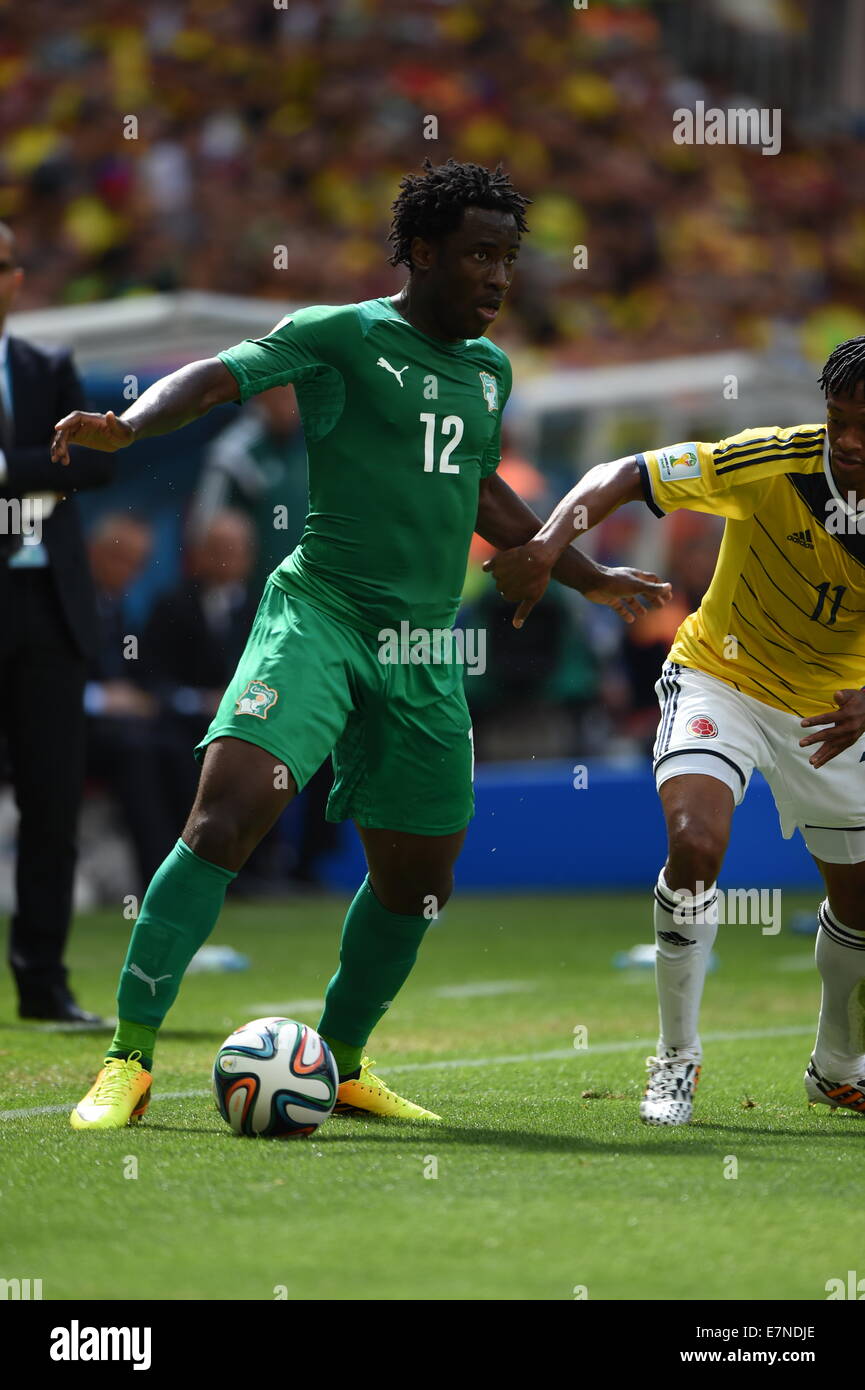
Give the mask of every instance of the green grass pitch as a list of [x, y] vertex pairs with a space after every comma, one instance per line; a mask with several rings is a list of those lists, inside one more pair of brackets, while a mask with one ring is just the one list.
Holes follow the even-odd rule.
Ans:
[[[385, 1079], [445, 1117], [440, 1128], [334, 1117], [311, 1139], [284, 1143], [236, 1138], [218, 1116], [208, 1090], [212, 1055], [231, 1029], [255, 1014], [288, 1013], [315, 1024], [318, 1000], [333, 968], [344, 902], [334, 899], [226, 908], [213, 938], [250, 956], [247, 973], [189, 976], [167, 1023], [157, 1055], [155, 1099], [141, 1126], [110, 1134], [74, 1134], [66, 1116], [101, 1064], [102, 1037], [65, 1034], [15, 1020], [8, 978], [0, 994], [0, 1277], [42, 1279], [44, 1299], [151, 1299], [572, 1300], [584, 1288], [589, 1299], [826, 1299], [825, 1281], [862, 1267], [861, 1234], [850, 1216], [860, 1206], [863, 1119], [806, 1105], [802, 1085], [820, 997], [810, 938], [740, 926], [721, 928], [716, 949], [721, 965], [708, 979], [703, 1019], [705, 1066], [693, 1125], [682, 1129], [646, 1128], [637, 1119], [646, 1055], [653, 1047], [657, 1019], [651, 971], [618, 971], [611, 966], [614, 953], [651, 938], [651, 899], [649, 895], [457, 898], [430, 932], [415, 972], [370, 1048]], [[119, 914], [86, 915], [75, 926], [70, 959], [81, 1003], [109, 1014], [129, 927]], [[814, 898], [785, 896], [785, 920], [797, 908], [817, 906]], [[65, 1111], [23, 1115], [20, 1110], [59, 1106]]]

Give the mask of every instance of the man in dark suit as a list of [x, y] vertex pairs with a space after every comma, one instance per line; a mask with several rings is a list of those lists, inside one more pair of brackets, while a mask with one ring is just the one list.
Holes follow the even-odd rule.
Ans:
[[[188, 578], [158, 601], [146, 627], [142, 645], [143, 679], [160, 703], [156, 752], [162, 771], [162, 783], [170, 810], [164, 829], [171, 835], [163, 859], [179, 835], [195, 794], [200, 770], [189, 752], [203, 736], [245, 645], [261, 594], [259, 584], [253, 578], [258, 543], [253, 520], [244, 510], [225, 507], [210, 512], [202, 525], [195, 525], [188, 551]], [[300, 799], [296, 856], [287, 884], [281, 868], [282, 847], [279, 827], [275, 825], [254, 852], [232, 887], [241, 896], [285, 892], [315, 885], [317, 857], [334, 845], [336, 834], [323, 815], [332, 777], [329, 761], [314, 775]]]
[[103, 781], [118, 805], [131, 840], [139, 872], [137, 890], [142, 893], [176, 839], [162, 793], [158, 751], [160, 721], [157, 701], [141, 686], [139, 653], [128, 650], [127, 636], [134, 633], [125, 609], [126, 593], [146, 567], [154, 544], [151, 526], [127, 513], [106, 513], [87, 535], [90, 566], [95, 588], [100, 630], [99, 650], [89, 666], [84, 702], [86, 717], [86, 775]]
[[188, 548], [187, 578], [157, 601], [146, 627], [142, 643], [142, 678], [147, 688], [159, 702], [158, 746], [154, 753], [159, 762], [163, 792], [170, 811], [162, 830], [168, 838], [158, 863], [162, 862], [180, 832], [195, 792], [200, 770], [190, 752], [209, 724], [246, 642], [261, 594], [248, 582], [255, 558], [255, 539], [252, 524], [244, 513], [226, 508], [214, 514], [203, 533]]
[[0, 222], [0, 615], [0, 720], [19, 817], [15, 910], [10, 927], [9, 960], [18, 990], [20, 1016], [96, 1026], [103, 1021], [79, 1008], [69, 989], [63, 958], [72, 913], [77, 824], [83, 785], [84, 749], [83, 692], [87, 661], [96, 640], [96, 617], [92, 587], [74, 491], [107, 485], [114, 476], [113, 456], [83, 450], [72, 473], [49, 459], [54, 420], [84, 404], [84, 392], [68, 349], [45, 349], [5, 333], [5, 320], [23, 279], [11, 228]]

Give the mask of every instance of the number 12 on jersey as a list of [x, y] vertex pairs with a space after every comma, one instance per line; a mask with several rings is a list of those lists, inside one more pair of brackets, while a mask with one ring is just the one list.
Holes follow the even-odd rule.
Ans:
[[432, 413], [422, 412], [419, 417], [425, 426], [424, 453], [424, 472], [436, 472], [436, 425], [440, 418], [441, 432], [444, 436], [453, 435], [442, 447], [439, 457], [438, 471], [442, 473], [460, 473], [459, 463], [449, 463], [450, 455], [460, 442], [464, 432], [464, 423], [460, 416], [451, 415], [441, 418]]

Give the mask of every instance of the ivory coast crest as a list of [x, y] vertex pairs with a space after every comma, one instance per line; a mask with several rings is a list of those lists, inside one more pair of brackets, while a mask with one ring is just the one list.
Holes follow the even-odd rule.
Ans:
[[235, 710], [236, 715], [248, 714], [265, 719], [269, 710], [274, 706], [278, 698], [278, 692], [261, 681], [252, 679], [247, 685], [245, 689], [236, 701]]
[[488, 411], [492, 412], [498, 410], [497, 383], [496, 378], [491, 374], [480, 370], [479, 375], [481, 380], [484, 398], [487, 401]]

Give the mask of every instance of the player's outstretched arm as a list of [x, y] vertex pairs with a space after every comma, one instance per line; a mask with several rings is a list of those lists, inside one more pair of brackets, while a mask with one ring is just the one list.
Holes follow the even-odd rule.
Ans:
[[240, 390], [235, 377], [217, 357], [194, 362], [157, 381], [119, 418], [112, 410], [103, 414], [74, 411], [56, 423], [51, 450], [51, 460], [67, 465], [69, 461], [68, 446], [73, 444], [110, 453], [126, 447], [137, 439], [169, 433], [204, 415], [216, 405], [239, 398]]
[[[503, 549], [483, 566], [494, 575], [499, 592], [509, 601], [519, 603], [513, 626], [520, 627], [536, 602], [541, 598], [551, 577], [579, 591], [592, 601], [611, 606], [628, 623], [645, 611], [638, 598], [652, 607], [662, 606], [670, 597], [670, 587], [653, 574], [625, 568], [610, 569], [597, 565], [572, 545], [575, 539], [625, 502], [638, 499], [642, 494], [639, 472], [634, 456], [593, 468], [559, 503], [548, 520], [526, 540], [508, 542], [476, 528], [486, 538]], [[522, 502], [528, 515], [535, 515]]]
[[[536, 536], [543, 523], [534, 511], [496, 472], [481, 480], [478, 509], [475, 531], [498, 550], [505, 551], [522, 546]], [[585, 554], [574, 551], [572, 560], [567, 565], [567, 576], [555, 576], [580, 591], [596, 582], [601, 573], [601, 568]]]

